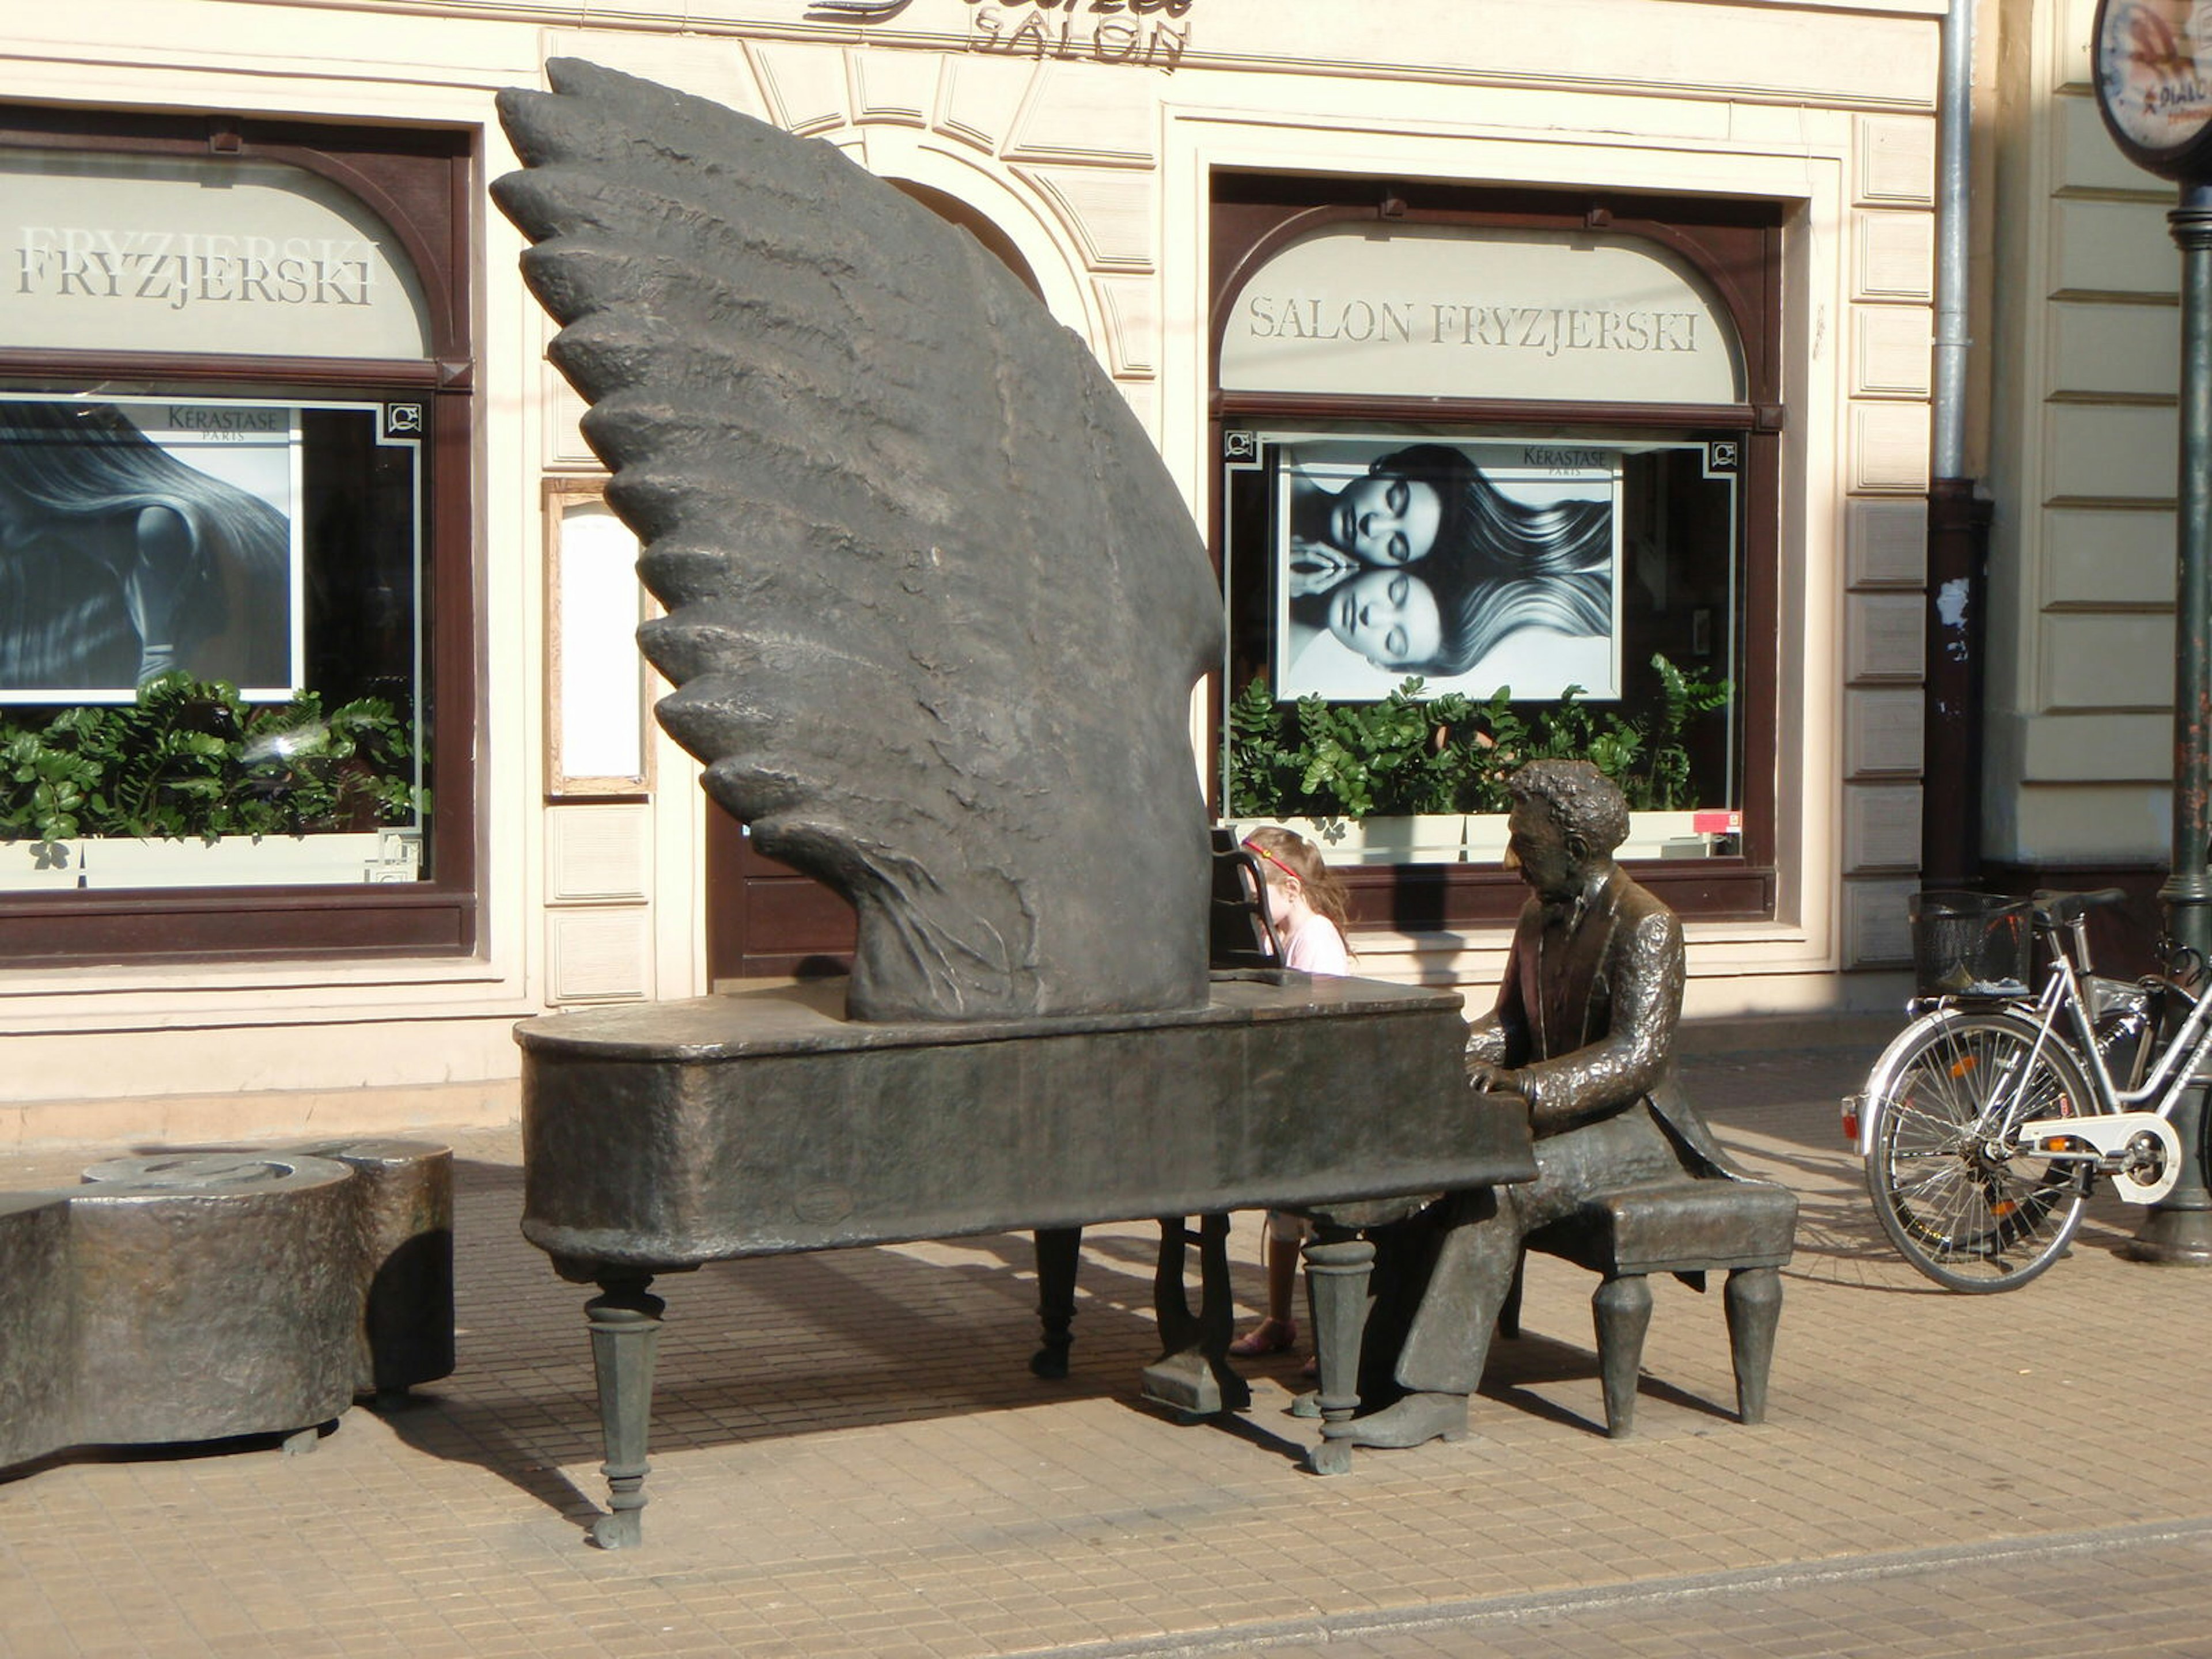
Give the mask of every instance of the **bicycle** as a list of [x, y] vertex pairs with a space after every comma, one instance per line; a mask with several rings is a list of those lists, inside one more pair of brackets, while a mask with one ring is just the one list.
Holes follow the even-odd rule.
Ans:
[[[2167, 1195], [2181, 1173], [2183, 1152], [2170, 1120], [2186, 1088], [2212, 1078], [2212, 1000], [2161, 974], [2130, 982], [2096, 976], [2089, 961], [2086, 920], [2091, 910], [2124, 900], [2117, 889], [2084, 893], [2039, 892], [2028, 901], [1967, 893], [1916, 894], [1911, 915], [1918, 991], [1908, 1007], [1914, 1018], [1878, 1058], [1862, 1094], [1844, 1099], [1844, 1129], [1861, 1153], [1877, 1219], [1894, 1248], [1921, 1273], [1955, 1292], [1984, 1293], [2016, 1289], [2047, 1270], [2072, 1241], [2099, 1175], [2126, 1201], [2148, 1206]], [[2039, 993], [2029, 994], [2030, 928], [2050, 957]], [[2201, 981], [2200, 967], [2177, 952], [2168, 969]]]

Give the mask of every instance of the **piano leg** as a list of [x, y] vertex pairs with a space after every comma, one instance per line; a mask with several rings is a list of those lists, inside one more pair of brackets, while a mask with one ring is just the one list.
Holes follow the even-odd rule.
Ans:
[[[1360, 1360], [1375, 1248], [1371, 1241], [1350, 1230], [1319, 1221], [1314, 1240], [1304, 1247], [1310, 1307], [1319, 1374], [1317, 1404], [1325, 1423], [1348, 1420], [1358, 1410]], [[1308, 1468], [1318, 1475], [1349, 1473], [1352, 1449], [1348, 1443], [1324, 1438], [1310, 1448]]]
[[635, 1547], [641, 1542], [641, 1510], [647, 1502], [642, 1489], [648, 1467], [647, 1453], [653, 1380], [663, 1300], [649, 1294], [650, 1273], [607, 1271], [596, 1278], [603, 1293], [586, 1304], [605, 1454], [602, 1469], [610, 1485], [610, 1512], [593, 1522], [591, 1535], [600, 1547], [610, 1550]]
[[1080, 1227], [1040, 1229], [1033, 1236], [1042, 1345], [1029, 1363], [1033, 1375], [1049, 1381], [1065, 1378], [1068, 1374], [1075, 1293], [1082, 1231]]
[[[1155, 1279], [1155, 1312], [1163, 1348], [1162, 1357], [1141, 1373], [1142, 1396], [1188, 1420], [1247, 1408], [1251, 1398], [1249, 1386], [1228, 1364], [1227, 1355], [1234, 1320], [1227, 1252], [1230, 1218], [1225, 1212], [1203, 1215], [1194, 1233], [1180, 1217], [1162, 1220], [1162, 1242]], [[1199, 1248], [1200, 1274], [1200, 1306], [1195, 1316], [1189, 1307], [1185, 1284], [1185, 1251], [1194, 1243]]]

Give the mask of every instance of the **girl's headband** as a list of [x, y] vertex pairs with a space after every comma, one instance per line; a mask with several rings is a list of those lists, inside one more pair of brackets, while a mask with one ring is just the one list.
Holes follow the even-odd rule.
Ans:
[[1304, 878], [1282, 861], [1257, 844], [1255, 841], [1248, 838], [1242, 844], [1243, 848], [1274, 866], [1287, 877], [1304, 884]]

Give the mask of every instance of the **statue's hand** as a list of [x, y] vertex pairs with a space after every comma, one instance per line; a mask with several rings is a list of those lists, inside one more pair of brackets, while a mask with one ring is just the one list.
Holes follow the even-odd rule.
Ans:
[[1470, 1060], [1468, 1064], [1468, 1073], [1473, 1085], [1479, 1092], [1520, 1093], [1520, 1079], [1517, 1069], [1479, 1060]]

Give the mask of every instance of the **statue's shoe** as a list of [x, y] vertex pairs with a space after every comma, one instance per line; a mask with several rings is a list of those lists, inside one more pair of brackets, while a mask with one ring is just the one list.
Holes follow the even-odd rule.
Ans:
[[1468, 1398], [1462, 1395], [1425, 1392], [1408, 1394], [1392, 1405], [1370, 1415], [1322, 1425], [1323, 1437], [1359, 1446], [1394, 1449], [1413, 1447], [1438, 1437], [1449, 1442], [1464, 1439], [1469, 1433]]

